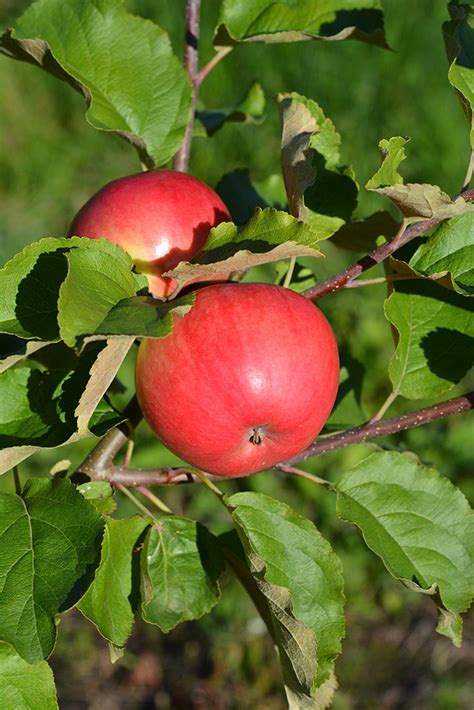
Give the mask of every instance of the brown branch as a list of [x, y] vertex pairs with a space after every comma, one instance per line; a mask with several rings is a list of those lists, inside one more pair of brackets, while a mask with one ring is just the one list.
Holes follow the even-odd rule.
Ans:
[[425, 424], [438, 419], [471, 410], [474, 406], [474, 391], [462, 396], [406, 414], [380, 421], [370, 422], [346, 431], [321, 439], [296, 456], [285, 462], [283, 466], [291, 466], [297, 463], [352, 444], [362, 443], [368, 440], [395, 433]]
[[[346, 287], [358, 276], [365, 271], [380, 263], [397, 250], [440, 222], [442, 220], [437, 218], [433, 218], [418, 222], [409, 227], [401, 234], [397, 235], [390, 241], [376, 248], [367, 255], [337, 274], [304, 291], [302, 295], [311, 300], [316, 300], [326, 295], [342, 288]], [[460, 195], [465, 201], [474, 200], [474, 188], [464, 192]]]
[[130, 436], [130, 428], [135, 428], [140, 422], [143, 416], [135, 395], [128, 404], [123, 413], [125, 421], [107, 433], [79, 467], [74, 475], [82, 473], [94, 480], [109, 480], [109, 474], [114, 469], [113, 460], [124, 444], [126, 444]]
[[[362, 443], [368, 440], [391, 434], [422, 425], [441, 418], [468, 411], [474, 408], [474, 392], [413, 412], [382, 421], [369, 422], [353, 429], [323, 438], [296, 456], [272, 468], [293, 475], [304, 475], [317, 483], [328, 484], [324, 479], [318, 478], [294, 468], [294, 464], [352, 444]], [[184, 483], [197, 483], [202, 482], [192, 469], [180, 468], [142, 469], [132, 469], [122, 466], [115, 466], [105, 457], [105, 466], [81, 466], [79, 471], [96, 480], [107, 480], [113, 485], [139, 488], [143, 487]], [[210, 480], [225, 481], [224, 477], [201, 472]], [[103, 462], [99, 455], [96, 461]]]
[[187, 0], [186, 8], [185, 29], [185, 38], [184, 65], [190, 77], [192, 85], [191, 114], [186, 130], [184, 141], [181, 147], [174, 157], [173, 166], [175, 170], [187, 173], [191, 146], [193, 127], [199, 89], [198, 52], [199, 30], [199, 20], [201, 0]]

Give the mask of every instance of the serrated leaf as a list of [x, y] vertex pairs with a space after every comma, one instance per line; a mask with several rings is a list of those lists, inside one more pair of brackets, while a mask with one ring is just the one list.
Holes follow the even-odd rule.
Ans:
[[209, 612], [218, 601], [220, 594], [218, 582], [223, 566], [222, 553], [217, 539], [206, 527], [195, 521], [176, 516], [163, 518], [149, 530], [142, 553], [142, 605], [143, 619], [149, 623], [156, 624], [163, 632], [168, 632], [183, 621], [197, 619]]
[[48, 369], [44, 371], [40, 369], [27, 367], [9, 369], [0, 376], [0, 420], [2, 432], [0, 440], [0, 474], [4, 473], [29, 456], [45, 447], [54, 447], [73, 442], [94, 432], [104, 433], [104, 421], [110, 429], [122, 420], [108, 405], [103, 405], [100, 418], [94, 421], [94, 414], [105, 392], [111, 383], [133, 340], [129, 338], [91, 345], [76, 360], [75, 366], [63, 361], [64, 349], [61, 343], [50, 347], [58, 351], [59, 359], [55, 364], [51, 355]]
[[313, 524], [286, 505], [265, 495], [247, 492], [235, 494], [226, 500], [238, 530], [252, 574], [258, 587], [269, 603], [282, 652], [282, 663], [286, 685], [299, 696], [310, 698], [315, 688], [325, 682], [331, 674], [336, 656], [340, 653], [344, 627], [343, 606], [344, 602], [342, 568], [339, 560]]
[[27, 339], [38, 339], [51, 342], [63, 338], [67, 344], [73, 346], [78, 336], [84, 333], [93, 332], [113, 306], [120, 301], [135, 294], [137, 285], [132, 272], [132, 258], [120, 247], [106, 239], [95, 240], [77, 237], [70, 238], [46, 238], [29, 245], [9, 261], [0, 271], [0, 331]]
[[[115, 511], [117, 505], [114, 496], [114, 490], [110, 484], [104, 481], [90, 481], [88, 482], [77, 486], [78, 491], [95, 507], [97, 511], [103, 514], [109, 514]], [[56, 473], [56, 471], [52, 470], [52, 474]]]
[[227, 123], [235, 123], [258, 124], [262, 123], [264, 119], [265, 103], [265, 97], [264, 92], [261, 86], [258, 82], [253, 82], [247, 90], [242, 98], [236, 105], [220, 109], [197, 110], [196, 115], [196, 120], [203, 126], [205, 134], [209, 136], [213, 135]]
[[0, 494], [0, 534], [2, 554], [0, 564], [0, 639], [12, 644], [25, 661], [33, 662], [48, 656], [53, 648], [56, 635], [55, 615], [70, 600], [75, 586], [95, 561], [99, 550], [102, 521], [100, 516], [68, 480], [29, 479], [21, 496]]
[[316, 691], [311, 700], [304, 699], [303, 701], [286, 686], [285, 689], [288, 701], [288, 710], [327, 710], [332, 704], [335, 693], [338, 687], [338, 683], [334, 674], [332, 674], [329, 679], [322, 684]]
[[442, 28], [448, 60], [450, 64], [448, 75], [449, 81], [455, 89], [464, 112], [470, 124], [471, 145], [474, 149], [474, 121], [473, 116], [474, 94], [474, 54], [472, 37], [474, 29], [474, 9], [471, 3], [450, 2], [448, 6], [452, 20], [443, 24]]
[[474, 302], [429, 280], [392, 282], [393, 292], [385, 302], [385, 315], [398, 332], [399, 336], [397, 347], [389, 365], [389, 375], [395, 392], [409, 399], [434, 397], [449, 390], [462, 379], [471, 367], [474, 359]]
[[[133, 338], [122, 338], [117, 340], [106, 341], [89, 370], [88, 377], [74, 412], [78, 436], [87, 436], [90, 432], [94, 433], [95, 429], [91, 425], [90, 421], [103, 396], [112, 382], [124, 359], [133, 343]], [[117, 418], [111, 426], [115, 426], [121, 418]], [[110, 413], [110, 406], [105, 411]]]
[[99, 335], [110, 337], [118, 336], [122, 338], [125, 334], [133, 337], [149, 337], [160, 338], [165, 337], [172, 332], [173, 324], [173, 316], [183, 317], [189, 311], [194, 303], [195, 297], [194, 292], [180, 298], [167, 302], [161, 302], [149, 297], [135, 297], [123, 300], [113, 307], [102, 322], [97, 326], [94, 337]]
[[17, 23], [15, 32], [7, 31], [0, 39], [0, 52], [38, 66], [66, 82], [84, 95], [88, 108], [86, 116], [90, 124], [98, 129], [113, 131], [136, 147], [141, 159], [149, 166], [166, 164], [181, 145], [189, 118], [191, 105], [191, 83], [179, 60], [173, 53], [167, 33], [151, 21], [132, 15], [125, 10], [122, 0], [67, 0], [40, 0], [31, 5]]
[[45, 238], [26, 247], [12, 258], [0, 271], [0, 331], [29, 339], [37, 338], [46, 341], [59, 340], [59, 330], [57, 321], [59, 289], [67, 274], [67, 261], [64, 253], [72, 246], [67, 239]]
[[214, 39], [215, 46], [232, 46], [240, 42], [265, 42], [270, 43], [312, 40], [331, 40], [356, 39], [387, 47], [384, 33], [382, 3], [378, 0], [359, 0], [355, 3], [351, 0], [335, 0], [329, 3], [325, 0], [300, 0], [299, 2], [266, 0], [250, 3], [239, 0], [223, 0]]
[[451, 275], [451, 281], [455, 289], [460, 293], [466, 295], [474, 295], [474, 213], [469, 213], [451, 219], [440, 225], [437, 229], [417, 250], [410, 260], [409, 265], [419, 273], [432, 277], [447, 273]]
[[282, 169], [290, 213], [297, 217], [310, 223], [324, 220], [338, 230], [350, 217], [357, 204], [357, 186], [347, 166], [341, 166], [339, 150], [341, 138], [331, 120], [325, 116], [320, 106], [315, 102], [296, 93], [278, 95], [278, 99], [282, 121]]
[[366, 184], [367, 189], [388, 197], [401, 211], [407, 224], [428, 218], [445, 219], [468, 212], [474, 211], [474, 204], [467, 202], [461, 197], [453, 200], [436, 185], [422, 184], [403, 184], [403, 179], [397, 169], [406, 156], [404, 146], [409, 142], [408, 138], [394, 137], [388, 140], [384, 139], [379, 142], [379, 147], [382, 159], [382, 166]]
[[[33, 355], [39, 350], [51, 344], [49, 341], [30, 341], [16, 338], [18, 347], [16, 348], [16, 352], [0, 359], [0, 374], [4, 372], [8, 369], [22, 360], [27, 359]], [[0, 336], [3, 337], [15, 337], [13, 336]]]
[[435, 471], [404, 455], [393, 452], [379, 452], [371, 455], [341, 477], [336, 486], [338, 516], [359, 526], [368, 546], [381, 557], [389, 572], [395, 577], [414, 581], [426, 591], [434, 584], [438, 588], [441, 601], [446, 610], [456, 614], [467, 611], [474, 593], [474, 515], [461, 491]]
[[262, 210], [257, 209], [249, 223], [243, 227], [238, 227], [231, 222], [223, 223], [210, 231], [209, 237], [203, 250], [194, 262], [180, 262], [176, 268], [164, 274], [177, 282], [178, 290], [194, 279], [204, 280], [218, 275], [249, 268], [256, 265], [277, 261], [294, 256], [322, 256], [316, 242], [333, 234], [333, 229], [322, 219], [319, 224], [309, 225], [299, 221], [287, 213], [278, 211], [272, 208]]
[[436, 628], [436, 632], [449, 638], [453, 644], [455, 646], [459, 648], [462, 643], [462, 632], [463, 624], [462, 617], [458, 614], [453, 613], [441, 608], [439, 611], [439, 620]]
[[135, 614], [130, 601], [132, 590], [132, 559], [138, 539], [149, 524], [143, 517], [135, 516], [130, 518], [115, 520], [107, 517], [102, 545], [101, 560], [93, 582], [77, 606], [81, 613], [96, 625], [100, 633], [116, 647], [124, 646], [131, 632]]
[[0, 641], [0, 696], [4, 710], [58, 710], [56, 692], [53, 673], [49, 665], [44, 661], [39, 661], [31, 664], [26, 662], [15, 650], [10, 644]]
[[131, 258], [121, 247], [106, 239], [97, 240], [77, 237], [73, 237], [70, 241], [74, 247], [66, 255], [68, 270], [59, 292], [58, 309], [58, 321], [61, 337], [67, 345], [74, 347], [79, 336], [92, 333], [103, 320], [114, 305], [124, 299], [135, 295], [136, 284], [131, 272], [132, 264]]
[[331, 238], [331, 243], [335, 244], [340, 248], [347, 250], [365, 253], [369, 252], [376, 248], [379, 237], [384, 237], [387, 242], [395, 236], [399, 229], [400, 225], [387, 211], [378, 211], [366, 218], [352, 221], [342, 225], [338, 231]]

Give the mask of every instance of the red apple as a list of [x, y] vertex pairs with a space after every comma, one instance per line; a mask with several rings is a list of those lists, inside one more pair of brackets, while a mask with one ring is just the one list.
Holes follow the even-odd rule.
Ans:
[[279, 286], [263, 284], [228, 284], [206, 286], [196, 292], [196, 303], [184, 317], [174, 317], [174, 331], [164, 339], [144, 339], [139, 348], [136, 369], [137, 396], [146, 421], [166, 446], [184, 460], [198, 468], [220, 476], [231, 477], [242, 476], [270, 467], [299, 453], [315, 439], [328, 417], [335, 401], [339, 378], [338, 349], [333, 331], [321, 311], [303, 296]]
[[161, 274], [177, 266], [180, 261], [192, 259], [200, 252], [212, 227], [231, 218], [224, 203], [210, 187], [188, 174], [169, 170], [158, 170], [139, 173], [110, 182], [98, 192], [81, 208], [71, 224], [69, 235], [97, 238], [105, 237], [123, 247], [131, 256], [138, 272], [146, 274], [151, 292], [156, 297], [168, 296], [174, 289], [176, 283]]

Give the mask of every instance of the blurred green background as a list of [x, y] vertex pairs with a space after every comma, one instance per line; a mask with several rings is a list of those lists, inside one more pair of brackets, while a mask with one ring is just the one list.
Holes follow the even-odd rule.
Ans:
[[[394, 51], [386, 51], [358, 42], [311, 42], [288, 45], [250, 45], [236, 48], [202, 84], [199, 107], [210, 109], [235, 104], [255, 78], [261, 82], [267, 98], [266, 121], [261, 125], [228, 124], [212, 138], [194, 139], [190, 171], [213, 186], [235, 168], [249, 168], [252, 179], [261, 182], [279, 171], [279, 116], [273, 97], [279, 91], [297, 91], [317, 101], [342, 134], [342, 160], [354, 166], [360, 186], [379, 166], [377, 143], [383, 137], [409, 135], [408, 159], [401, 169], [407, 181], [433, 182], [452, 195], [461, 189], [469, 157], [468, 127], [448, 81], [441, 25], [447, 18], [446, 2], [384, 0], [388, 41]], [[436, 610], [427, 597], [410, 592], [388, 576], [381, 562], [368, 551], [356, 530], [336, 519], [332, 494], [302, 479], [291, 480], [275, 473], [263, 473], [241, 481], [222, 484], [226, 490], [259, 490], [285, 501], [313, 520], [333, 544], [344, 564], [347, 601], [347, 636], [336, 668], [341, 688], [334, 703], [334, 709], [471, 710], [474, 693], [474, 622], [466, 619], [464, 646], [456, 650], [447, 639], [435, 635]], [[150, 708], [285, 708], [277, 660], [252, 606], [231, 576], [224, 577], [222, 601], [212, 614], [199, 622], [184, 624], [166, 637], [153, 627], [138, 626], [124, 657], [111, 666], [106, 642], [77, 614], [66, 615], [61, 622], [58, 646], [52, 661], [58, 683], [61, 708], [141, 709]], [[67, 86], [32, 67], [0, 57], [0, 260], [1, 264], [25, 245], [44, 236], [63, 236], [75, 212], [91, 194], [109, 180], [141, 169], [134, 151], [122, 140], [91, 128], [84, 119], [84, 100]], [[383, 315], [383, 285], [332, 294], [319, 303], [335, 328], [343, 357], [369, 364], [363, 380], [360, 420], [376, 411], [390, 390], [385, 371], [394, 347], [390, 329]], [[377, 443], [413, 451], [472, 496], [472, 417], [460, 415]], [[218, 533], [229, 525], [210, 493], [195, 486], [182, 486], [159, 492], [175, 512], [200, 519]], [[158, 22], [168, 31], [178, 56], [182, 51], [184, 1], [127, 0], [128, 9]], [[45, 475], [60, 457], [77, 465], [95, 442], [87, 441], [53, 452], [37, 454], [21, 466], [21, 476]], [[334, 452], [308, 464], [306, 469], [332, 480], [372, 450], [368, 444]], [[141, 424], [132, 463], [137, 466], [156, 466], [176, 463]], [[213, 57], [212, 34], [219, 7], [217, 0], [202, 0], [201, 65]], [[357, 256], [325, 245], [326, 258], [314, 265], [319, 278], [335, 273]], [[133, 391], [133, 352], [118, 375], [126, 391], [115, 393], [115, 404], [124, 405]], [[5, 26], [30, 3], [19, 0], [0, 0], [0, 25]], [[361, 190], [357, 215], [386, 207], [384, 200]], [[390, 411], [390, 415], [426, 404], [400, 401]], [[273, 278], [270, 268], [250, 274], [253, 280]], [[0, 481], [0, 490], [13, 489], [9, 474]], [[122, 500], [119, 514], [131, 514], [128, 502]], [[465, 382], [452, 393], [467, 391]]]

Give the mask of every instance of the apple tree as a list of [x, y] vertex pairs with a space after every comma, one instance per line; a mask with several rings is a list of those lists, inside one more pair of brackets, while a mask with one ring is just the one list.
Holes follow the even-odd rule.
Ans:
[[[265, 90], [257, 82], [229, 108], [206, 110], [199, 102], [200, 85], [232, 51], [245, 52], [248, 44], [312, 43], [317, 56], [319, 43], [357, 40], [387, 51], [382, 0], [321, 0], [289, 2], [222, 0], [214, 35], [215, 55], [206, 65], [199, 62], [200, 0], [186, 0], [184, 64], [174, 53], [165, 29], [126, 10], [122, 0], [36, 0], [0, 37], [0, 52], [51, 74], [84, 96], [87, 123], [127, 141], [139, 160], [129, 197], [121, 195], [110, 216], [80, 214], [67, 234], [32, 241], [0, 269], [0, 328], [3, 333], [0, 376], [0, 473], [11, 477], [11, 491], [0, 493], [0, 689], [3, 708], [57, 708], [53, 674], [46, 660], [53, 653], [60, 615], [76, 607], [110, 644], [113, 659], [122, 654], [137, 616], [167, 633], [180, 623], [209, 613], [221, 598], [220, 579], [226, 568], [236, 576], [257, 607], [275, 647], [290, 708], [329, 708], [337, 685], [334, 666], [344, 635], [344, 582], [341, 561], [314, 523], [284, 501], [259, 492], [237, 489], [233, 478], [265, 469], [264, 477], [304, 477], [336, 499], [337, 516], [358, 528], [368, 548], [384, 562], [387, 572], [411, 590], [429, 596], [439, 612], [438, 632], [461, 645], [462, 615], [470, 607], [474, 586], [474, 526], [472, 512], [462, 491], [421, 459], [424, 451], [400, 452], [384, 437], [473, 409], [473, 391], [447, 398], [448, 391], [466, 380], [474, 356], [474, 200], [472, 156], [457, 195], [448, 195], [439, 185], [405, 182], [399, 167], [406, 157], [408, 138], [397, 136], [380, 139], [380, 166], [363, 187], [352, 168], [341, 163], [341, 136], [323, 107], [302, 93], [283, 91], [275, 97], [281, 117], [281, 175], [273, 176], [276, 189], [256, 189], [245, 170], [229, 171], [222, 155], [222, 179], [213, 194], [222, 216], [200, 218], [203, 198], [199, 194], [191, 209], [176, 186], [187, 172], [194, 139], [210, 141], [227, 122], [257, 124], [265, 117]], [[332, 417], [326, 421], [335, 396], [310, 392], [315, 412], [308, 411], [308, 377], [298, 389], [299, 366], [320, 367], [319, 380], [329, 382], [338, 363], [335, 351], [327, 361], [305, 355], [319, 326], [314, 307], [297, 337], [284, 336], [257, 352], [257, 337], [266, 339], [268, 311], [293, 333], [298, 314], [264, 295], [259, 313], [246, 321], [248, 284], [258, 280], [263, 266], [275, 281], [262, 294], [286, 292], [306, 309], [339, 290], [383, 283], [387, 339], [393, 338], [393, 353], [387, 364], [387, 396], [369, 418], [357, 409], [339, 427], [337, 413], [358, 387], [357, 374], [344, 365]], [[250, 446], [258, 447], [274, 412], [297, 427], [269, 464], [247, 466], [241, 455], [231, 467], [221, 413], [212, 386], [215, 373], [224, 372], [218, 395], [229, 404], [227, 431], [261, 399], [257, 374], [263, 369], [277, 373], [263, 395], [269, 418], [251, 430]], [[472, 37], [474, 10], [471, 4], [452, 1], [443, 30], [448, 62], [447, 79], [458, 97], [474, 146]], [[160, 487], [198, 487], [217, 499], [228, 520], [225, 532], [172, 510], [160, 496]], [[176, 467], [157, 461], [152, 469], [133, 467], [134, 434], [143, 417], [161, 416], [158, 430], [176, 453], [188, 452]], [[368, 455], [333, 482], [317, 477], [313, 462], [325, 452], [376, 439]], [[125, 409], [114, 404], [122, 364], [140, 342], [138, 398], [132, 394]], [[331, 244], [353, 259], [327, 278], [318, 281], [312, 267]], [[20, 464], [44, 449], [57, 452], [57, 466], [24, 481]], [[211, 322], [197, 315], [205, 292], [232, 294], [232, 308], [219, 308]], [[87, 458], [74, 470], [62, 460], [61, 447], [84, 440], [91, 442]], [[156, 194], [136, 197], [141, 168], [146, 178], [164, 180], [166, 197], [154, 211]], [[381, 197], [387, 209], [354, 218], [358, 195], [367, 190]], [[142, 256], [140, 229], [124, 225], [136, 198], [142, 222], [156, 240]], [[206, 355], [207, 386], [194, 389], [193, 348], [205, 351], [207, 341], [214, 345]], [[208, 226], [196, 250], [174, 240], [172, 229], [203, 227]], [[296, 431], [315, 416], [308, 441], [295, 447]], [[238, 325], [244, 355], [236, 357], [229, 344]], [[195, 455], [201, 431], [211, 432], [205, 454]], [[180, 334], [194, 317], [197, 330], [185, 345]], [[405, 400], [404, 414], [385, 416], [394, 401]], [[149, 291], [151, 271], [168, 288]], [[364, 278], [365, 272], [382, 263], [385, 276]], [[122, 500], [134, 505], [133, 516], [119, 515]], [[186, 420], [185, 448], [173, 445]], [[177, 367], [165, 372], [164, 353]], [[186, 391], [195, 397], [187, 415]], [[255, 325], [246, 339], [243, 322]], [[245, 398], [235, 383], [246, 380]], [[234, 285], [205, 286], [216, 279]], [[420, 408], [416, 399], [432, 402]]]

